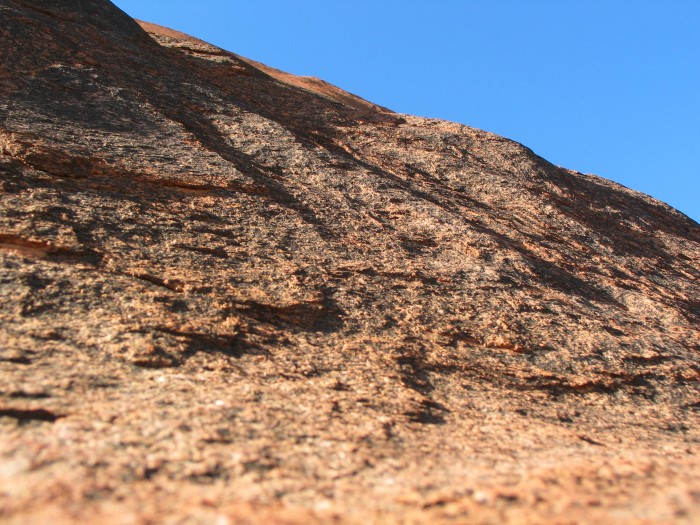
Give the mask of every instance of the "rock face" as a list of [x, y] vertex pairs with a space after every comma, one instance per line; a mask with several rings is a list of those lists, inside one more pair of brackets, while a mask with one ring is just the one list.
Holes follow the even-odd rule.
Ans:
[[0, 499], [0, 522], [7, 523], [466, 523], [688, 523], [700, 521], [700, 225], [664, 204], [604, 179], [555, 167], [518, 143], [459, 124], [396, 114], [313, 78], [293, 77], [168, 29], [134, 21], [105, 0], [0, 0]]

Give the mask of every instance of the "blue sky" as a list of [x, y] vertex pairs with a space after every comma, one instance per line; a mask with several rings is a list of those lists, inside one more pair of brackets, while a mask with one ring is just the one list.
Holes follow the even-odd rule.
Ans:
[[228, 0], [117, 0], [113, 3], [134, 17], [174, 28], [239, 54], [295, 74], [317, 76], [340, 87], [399, 112], [451, 120], [491, 131], [522, 143], [555, 164], [608, 178], [665, 201], [700, 223], [700, 0], [528, 0], [345, 0]]

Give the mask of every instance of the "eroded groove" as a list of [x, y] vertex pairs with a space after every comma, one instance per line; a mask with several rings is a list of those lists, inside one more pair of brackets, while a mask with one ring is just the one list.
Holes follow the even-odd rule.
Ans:
[[92, 250], [76, 250], [61, 246], [57, 246], [45, 241], [28, 239], [16, 234], [0, 233], [0, 250], [9, 251], [28, 258], [33, 258], [46, 259], [54, 262], [83, 263], [93, 266], [97, 265], [102, 258], [102, 255]]
[[17, 234], [5, 233], [0, 233], [0, 247], [6, 249], [26, 250], [33, 252], [41, 253], [45, 256], [50, 251], [54, 249], [54, 247], [48, 243], [43, 241], [38, 241], [27, 239]]
[[148, 185], [177, 190], [182, 192], [196, 194], [208, 194], [219, 191], [226, 191], [228, 188], [207, 184], [192, 183], [171, 179], [166, 179], [149, 177], [146, 175], [139, 175], [134, 178], [140, 183], [147, 183]]
[[153, 330], [184, 338], [190, 342], [190, 351], [209, 350], [214, 349], [228, 355], [236, 357], [240, 357], [241, 354], [239, 336], [238, 332], [231, 334], [212, 334], [179, 330], [163, 326], [156, 326]]
[[209, 255], [224, 259], [228, 259], [228, 254], [224, 248], [220, 247], [212, 248], [200, 246], [194, 246], [183, 244], [177, 244], [173, 246], [179, 248], [186, 250], [192, 251]]
[[34, 409], [0, 408], [0, 417], [7, 417], [15, 419], [20, 423], [27, 423], [33, 421], [48, 422], [52, 423], [65, 416], [42, 408]]
[[330, 299], [320, 300], [299, 302], [283, 305], [264, 304], [254, 301], [246, 301], [240, 304], [236, 309], [261, 322], [272, 324], [283, 324], [304, 330], [313, 331], [331, 331], [339, 329], [342, 325], [341, 311]]
[[609, 379], [593, 380], [578, 384], [573, 384], [562, 378], [555, 378], [550, 381], [543, 381], [537, 377], [526, 378], [533, 384], [516, 384], [515, 387], [521, 390], [540, 390], [548, 392], [555, 397], [574, 394], [599, 393], [611, 394], [626, 388], [631, 388], [638, 393], [653, 396], [657, 388], [652, 381], [662, 381], [664, 377], [653, 373], [642, 373], [640, 374], [623, 375], [615, 374]]
[[127, 271], [125, 272], [113, 272], [115, 273], [130, 277], [136, 278], [175, 292], [181, 293], [185, 290], [186, 284], [177, 280], [161, 278], [144, 272]]
[[0, 353], [0, 362], [6, 362], [16, 364], [25, 365], [29, 365], [33, 362], [28, 356], [18, 352], [11, 352], [7, 353]]
[[448, 408], [441, 404], [429, 399], [425, 399], [420, 401], [419, 405], [416, 410], [404, 412], [404, 415], [407, 416], [410, 422], [428, 425], [442, 425], [446, 423], [445, 415], [450, 412]]
[[50, 393], [44, 392], [28, 392], [20, 390], [18, 391], [14, 391], [7, 393], [2, 394], [10, 398], [17, 399], [46, 399], [51, 397]]
[[0, 131], [0, 153], [14, 159], [31, 168], [58, 177], [72, 179], [84, 179], [94, 175], [103, 174], [107, 168], [105, 162], [97, 158], [92, 158], [61, 150], [42, 143], [40, 138], [32, 135]]

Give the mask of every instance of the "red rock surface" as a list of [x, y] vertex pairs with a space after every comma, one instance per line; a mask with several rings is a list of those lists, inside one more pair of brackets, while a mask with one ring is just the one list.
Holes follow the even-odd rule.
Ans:
[[664, 204], [601, 178], [555, 167], [518, 143], [459, 124], [395, 114], [316, 79], [294, 77], [173, 31], [132, 20], [105, 0], [0, 0], [0, 485], [1, 523], [691, 523], [700, 521], [700, 423], [700, 225]]

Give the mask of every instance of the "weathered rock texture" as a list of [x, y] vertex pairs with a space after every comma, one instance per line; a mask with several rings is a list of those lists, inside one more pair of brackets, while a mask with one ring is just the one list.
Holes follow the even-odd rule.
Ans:
[[697, 523], [700, 518], [700, 226], [665, 204], [604, 179], [555, 167], [518, 143], [459, 124], [395, 114], [315, 79], [293, 77], [157, 25], [139, 24], [104, 0], [0, 0], [0, 521], [4, 523], [404, 523]]

